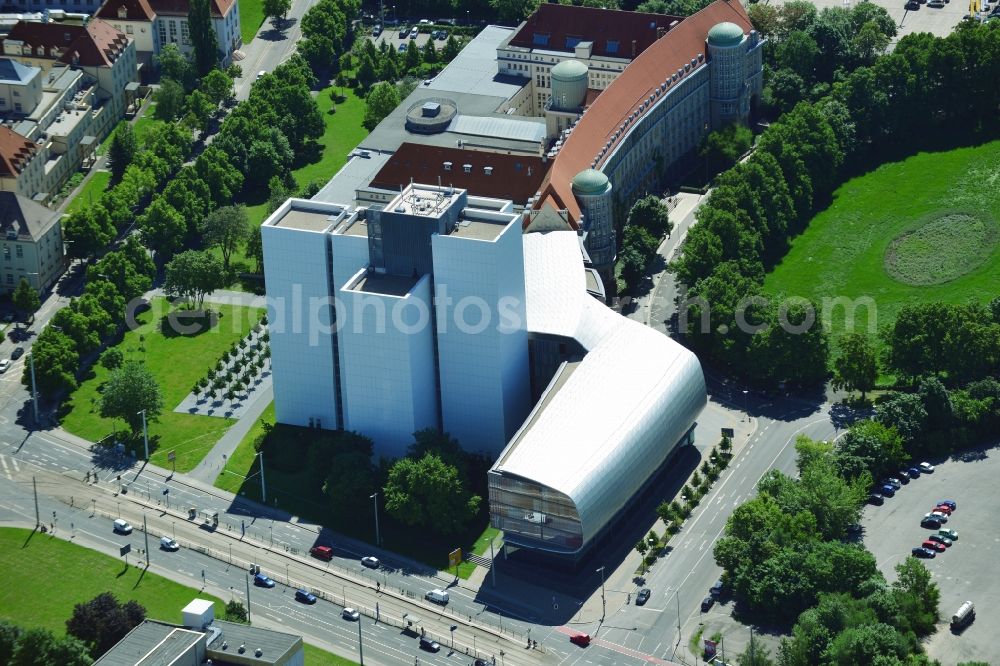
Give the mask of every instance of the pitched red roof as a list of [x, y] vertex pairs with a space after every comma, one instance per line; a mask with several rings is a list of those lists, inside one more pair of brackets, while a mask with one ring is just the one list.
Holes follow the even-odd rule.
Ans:
[[19, 21], [8, 34], [7, 39], [21, 41], [33, 49], [42, 48], [42, 53], [35, 56], [56, 59], [67, 64], [78, 64], [86, 66], [111, 66], [128, 45], [128, 37], [100, 19], [95, 19], [88, 22], [87, 26], [68, 25]]
[[[634, 59], [656, 41], [658, 32], [667, 31], [674, 22], [683, 21], [683, 17], [548, 3], [544, 1], [528, 19], [508, 43], [513, 46], [559, 51], [574, 52], [573, 40], [593, 42], [593, 55]], [[545, 40], [535, 38], [548, 35]]]
[[[537, 192], [544, 177], [547, 166], [539, 156], [526, 156], [435, 146], [404, 142], [376, 175], [370, 185], [379, 188], [395, 190], [412, 182], [436, 184], [439, 177], [442, 184], [468, 190], [472, 195], [508, 199], [522, 205]], [[466, 164], [471, 165], [470, 173], [466, 173], [464, 168]], [[446, 171], [445, 162], [451, 162], [451, 169]], [[488, 176], [484, 167], [493, 167]]]
[[156, 14], [147, 0], [106, 0], [95, 14], [96, 17], [108, 20], [151, 21], [156, 18]]
[[660, 86], [668, 75], [682, 68], [700, 53], [708, 55], [705, 43], [709, 30], [718, 23], [728, 21], [740, 26], [748, 33], [753, 27], [741, 3], [736, 1], [717, 0], [710, 5], [684, 20], [627, 66], [622, 74], [614, 80], [586, 111], [569, 136], [555, 159], [543, 185], [542, 194], [534, 207], [539, 208], [546, 203], [558, 209], [567, 209], [573, 224], [578, 225], [581, 215], [580, 208], [572, 192], [571, 181], [575, 175], [591, 166], [601, 150], [630, 114]]
[[[148, 0], [151, 7], [158, 15], [183, 16], [187, 16], [190, 10], [190, 5], [189, 0]], [[235, 0], [210, 0], [210, 8], [213, 16], [222, 17], [226, 16], [235, 3]]]
[[5, 126], [0, 126], [0, 176], [16, 178], [37, 151], [37, 146], [30, 140]]

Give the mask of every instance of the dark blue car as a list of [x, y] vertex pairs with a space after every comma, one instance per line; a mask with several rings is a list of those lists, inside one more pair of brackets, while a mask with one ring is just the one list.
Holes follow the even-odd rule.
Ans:
[[886, 484], [882, 486], [880, 491], [883, 496], [888, 497], [893, 497], [895, 494], [895, 488], [891, 485]]
[[275, 586], [275, 582], [271, 579], [265, 575], [261, 573], [254, 574], [254, 584], [261, 587], [272, 588]]
[[922, 472], [916, 467], [912, 467], [907, 470], [911, 478], [914, 479], [919, 478]]
[[316, 603], [317, 599], [315, 595], [304, 589], [297, 589], [295, 593], [295, 599], [300, 602], [308, 604], [312, 604]]

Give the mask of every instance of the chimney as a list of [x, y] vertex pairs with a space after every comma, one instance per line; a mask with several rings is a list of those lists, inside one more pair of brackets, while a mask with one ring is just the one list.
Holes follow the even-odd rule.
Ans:
[[631, 43], [631, 58], [633, 59], [636, 57], [637, 53], [637, 40], [633, 39]]

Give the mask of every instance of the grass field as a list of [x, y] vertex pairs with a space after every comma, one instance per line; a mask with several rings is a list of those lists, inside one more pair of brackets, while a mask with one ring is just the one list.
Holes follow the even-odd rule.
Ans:
[[66, 212], [72, 213], [85, 206], [98, 202], [107, 188], [111, 178], [110, 172], [106, 171], [95, 171], [74, 197], [67, 207]]
[[[167, 305], [165, 299], [154, 299], [153, 307], [139, 316], [140, 327], [128, 332], [119, 346], [126, 359], [143, 360], [158, 379], [164, 398], [163, 414], [149, 426], [151, 458], [155, 464], [168, 467], [167, 452], [176, 451], [176, 469], [181, 472], [192, 470], [232, 423], [231, 419], [176, 413], [172, 411], [188, 393], [191, 388], [234, 342], [244, 336], [263, 313], [262, 309], [212, 305], [212, 309], [222, 315], [216, 326], [195, 336], [165, 335], [161, 330], [161, 317], [166, 311]], [[99, 416], [99, 391], [109, 371], [95, 363], [90, 375], [64, 405], [63, 427], [77, 435], [96, 441], [112, 433], [112, 422]]]
[[[1000, 215], [1000, 140], [978, 146], [934, 153], [920, 153], [901, 162], [885, 164], [844, 184], [835, 192], [832, 204], [813, 219], [806, 230], [793, 241], [789, 253], [765, 280], [765, 292], [810, 298], [828, 310], [820, 316], [831, 325], [834, 339], [848, 329], [872, 335], [880, 328], [891, 324], [902, 304], [933, 301], [987, 301], [996, 296], [1000, 282], [1000, 248], [997, 225]], [[832, 307], [832, 298], [867, 300], [871, 308], [856, 307], [853, 325], [849, 324], [845, 307]]]
[[[319, 488], [314, 487], [306, 469], [290, 472], [266, 464], [266, 479], [269, 496], [276, 496], [280, 507], [298, 516], [305, 517], [359, 539], [374, 542], [374, 526], [366, 521], [346, 520], [334, 513]], [[453, 544], [443, 545], [440, 540], [429, 539], [424, 531], [400, 524], [385, 514], [383, 508], [381, 531], [385, 547], [440, 569], [447, 567], [447, 552], [457, 546], [481, 555], [488, 552], [490, 542], [500, 532], [489, 526], [474, 528], [468, 533], [460, 535]], [[276, 423], [273, 401], [240, 443], [228, 460], [224, 470], [214, 484], [218, 488], [260, 501], [258, 469], [253, 442], [264, 430], [264, 423]], [[468, 578], [476, 566], [464, 561], [459, 567], [459, 577]], [[286, 436], [309, 436], [308, 428], [286, 428]], [[253, 475], [248, 482], [244, 478]]]
[[239, 14], [241, 26], [241, 34], [244, 47], [248, 45], [254, 38], [264, 19], [263, 4], [263, 0], [242, 0], [239, 4]]
[[[5, 571], [17, 573], [8, 577], [0, 590], [0, 616], [23, 626], [45, 627], [59, 635], [65, 635], [65, 622], [71, 615], [75, 604], [84, 602], [105, 591], [113, 592], [120, 601], [135, 599], [145, 607], [149, 617], [171, 622], [181, 622], [180, 610], [196, 596], [216, 602], [216, 613], [221, 615], [226, 604], [215, 597], [201, 593], [152, 573], [142, 574], [142, 570], [131, 565], [123, 575], [123, 564], [121, 560], [62, 540], [16, 528], [0, 528], [0, 565]], [[40, 595], [39, 590], [59, 591]]]
[[[141, 569], [132, 566], [122, 575], [123, 566], [120, 560], [80, 546], [47, 536], [32, 533], [30, 529], [0, 528], [0, 566], [7, 571], [16, 571], [18, 575], [10, 576], [0, 593], [0, 618], [9, 620], [23, 627], [43, 627], [61, 636], [65, 634], [65, 622], [71, 616], [74, 605], [87, 601], [101, 593], [110, 591], [121, 601], [136, 600], [146, 608], [148, 618], [181, 623], [181, 609], [196, 597], [216, 602], [215, 612], [218, 617], [224, 616], [225, 602], [215, 597], [148, 572], [143, 576]], [[309, 666], [350, 666], [353, 662], [307, 644], [305, 648], [305, 663]], [[39, 590], [58, 589], [58, 594], [39, 594]]]

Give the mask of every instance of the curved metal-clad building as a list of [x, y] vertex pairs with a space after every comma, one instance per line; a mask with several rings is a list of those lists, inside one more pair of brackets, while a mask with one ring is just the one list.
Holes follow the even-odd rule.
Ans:
[[666, 336], [615, 313], [587, 294], [579, 240], [573, 231], [525, 234], [524, 239], [528, 333], [581, 349], [581, 358], [565, 361], [559, 367], [530, 415], [488, 474], [492, 525], [504, 531], [507, 543], [573, 558], [580, 556], [628, 504], [677, 447], [691, 440], [694, 422], [707, 400], [703, 373], [695, 355]]

